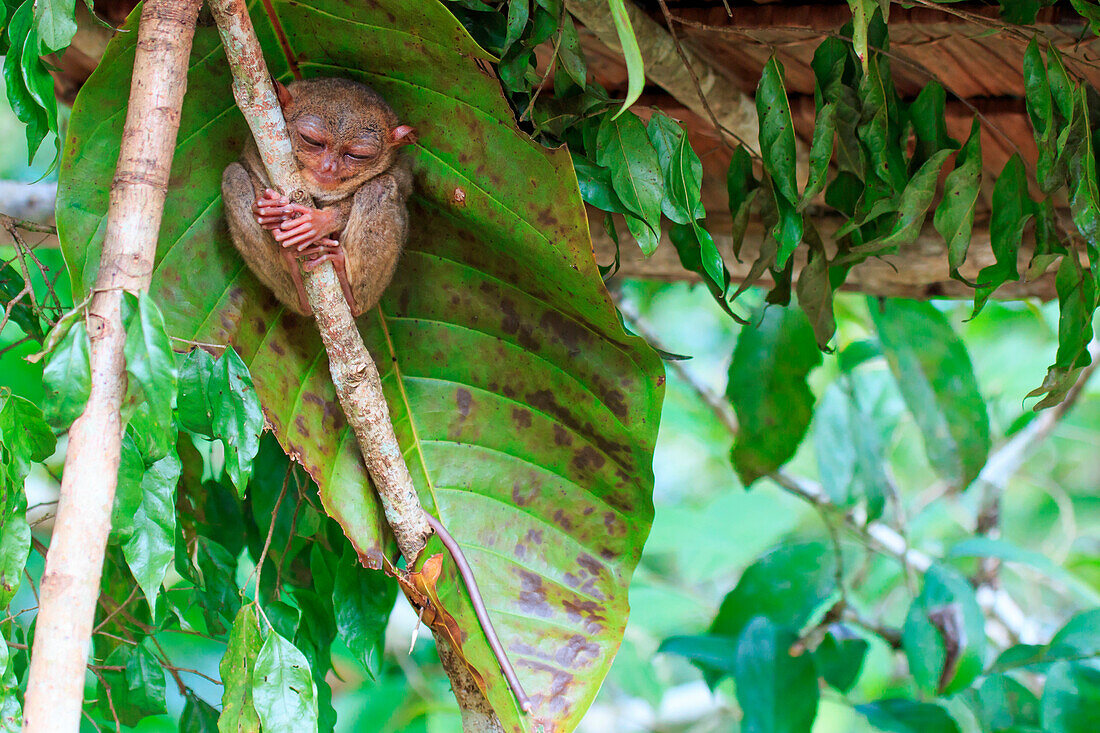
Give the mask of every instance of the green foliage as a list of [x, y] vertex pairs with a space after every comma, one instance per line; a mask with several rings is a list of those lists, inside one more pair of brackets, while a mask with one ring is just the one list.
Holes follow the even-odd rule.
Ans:
[[25, 0], [21, 3], [4, 0], [0, 14], [0, 54], [4, 54], [3, 71], [8, 101], [19, 120], [26, 125], [26, 134], [30, 163], [48, 133], [59, 135], [58, 108], [53, 91], [53, 81], [40, 54], [61, 50], [67, 46], [77, 26], [73, 18], [74, 0]]

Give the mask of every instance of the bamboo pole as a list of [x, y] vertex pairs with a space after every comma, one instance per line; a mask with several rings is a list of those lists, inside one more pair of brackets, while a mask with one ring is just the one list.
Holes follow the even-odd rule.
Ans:
[[147, 0], [141, 15], [128, 110], [107, 216], [107, 226], [99, 270], [86, 319], [91, 343], [91, 392], [85, 410], [72, 426], [61, 486], [57, 516], [43, 574], [24, 714], [24, 731], [31, 733], [61, 733], [79, 730], [87, 659], [118, 473], [122, 428], [120, 409], [127, 385], [123, 352], [125, 336], [121, 321], [121, 293], [142, 291], [149, 287], [186, 82], [188, 63], [200, 0]]

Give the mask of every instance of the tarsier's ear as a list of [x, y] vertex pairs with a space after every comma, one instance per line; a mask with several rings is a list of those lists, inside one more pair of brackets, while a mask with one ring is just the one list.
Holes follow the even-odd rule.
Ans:
[[293, 100], [293, 98], [288, 88], [276, 79], [272, 78], [273, 85], [274, 85], [278, 101], [283, 110], [287, 108]]
[[391, 136], [393, 143], [397, 145], [411, 144], [417, 142], [417, 136], [414, 128], [408, 125], [400, 125], [392, 131]]

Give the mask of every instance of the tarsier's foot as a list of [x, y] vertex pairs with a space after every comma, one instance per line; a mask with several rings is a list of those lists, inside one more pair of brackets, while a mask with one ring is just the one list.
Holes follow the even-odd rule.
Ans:
[[287, 219], [292, 216], [291, 202], [288, 197], [268, 188], [255, 200], [252, 209], [260, 226], [267, 230], [276, 230]]
[[284, 247], [297, 247], [300, 251], [316, 243], [336, 230], [337, 226], [336, 214], [330, 211], [316, 209], [298, 204], [289, 204], [289, 217], [273, 230], [273, 237]]
[[346, 269], [346, 261], [344, 249], [336, 240], [326, 237], [317, 241], [314, 246], [300, 251], [303, 256], [302, 267], [307, 272], [311, 272], [323, 262], [332, 262], [346, 300], [353, 313], [358, 314], [357, 305], [348, 280]]
[[306, 293], [301, 275], [297, 258], [293, 250], [283, 250], [282, 254], [285, 260], [298, 296], [300, 310], [306, 315], [312, 315], [312, 310]]

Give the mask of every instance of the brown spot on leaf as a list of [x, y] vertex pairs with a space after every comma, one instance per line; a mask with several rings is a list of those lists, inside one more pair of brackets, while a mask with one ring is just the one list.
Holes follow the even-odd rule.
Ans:
[[521, 589], [519, 599], [520, 608], [525, 613], [543, 618], [553, 618], [554, 610], [547, 600], [547, 593], [542, 578], [532, 572], [518, 568], [513, 571], [518, 575], [521, 581]]
[[568, 446], [572, 444], [573, 440], [569, 432], [560, 425], [555, 423], [553, 427], [555, 445], [560, 446]]
[[564, 646], [559, 649], [556, 655], [556, 661], [560, 666], [573, 669], [586, 668], [599, 658], [599, 645], [578, 634], [571, 637]]
[[597, 470], [605, 464], [606, 460], [603, 455], [590, 446], [584, 446], [575, 453], [571, 464], [578, 470]]
[[471, 393], [468, 389], [459, 387], [456, 391], [456, 405], [460, 415], [464, 419], [469, 416], [472, 399]]
[[532, 421], [530, 410], [518, 408], [513, 408], [512, 413], [512, 419], [516, 426], [520, 428], [530, 428]]

